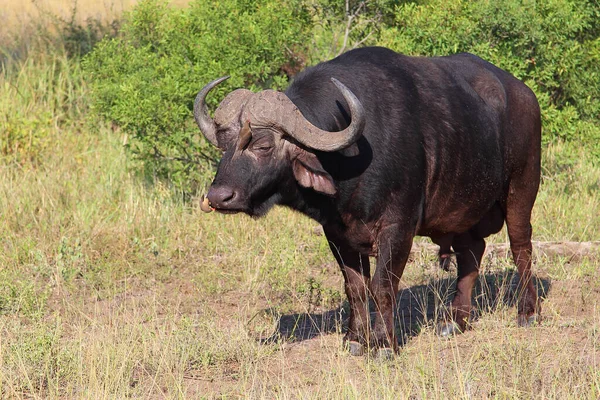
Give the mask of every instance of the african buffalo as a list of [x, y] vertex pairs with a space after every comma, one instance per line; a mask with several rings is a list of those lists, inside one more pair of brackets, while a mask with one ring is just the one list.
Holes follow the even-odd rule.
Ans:
[[[243, 89], [234, 90], [223, 100], [211, 119], [204, 101], [209, 91], [228, 77], [212, 81], [198, 93], [194, 106], [195, 120], [207, 139], [225, 152], [201, 209], [227, 213], [242, 212], [252, 216], [263, 216], [276, 203], [302, 212], [320, 223], [343, 274], [351, 313], [345, 340], [352, 354], [363, 354], [366, 344], [378, 350], [379, 356], [388, 356], [399, 349], [393, 325], [396, 293], [415, 235], [429, 236], [440, 248], [440, 265], [445, 266], [452, 251], [456, 254], [458, 275], [456, 293], [446, 319], [439, 322], [437, 331], [444, 336], [466, 330], [471, 309], [471, 295], [485, 247], [484, 238], [499, 231], [506, 220], [512, 253], [520, 275], [520, 299], [518, 303], [518, 325], [533, 324], [540, 310], [531, 274], [531, 213], [539, 186], [541, 134], [540, 109], [534, 93], [517, 78], [474, 55], [466, 53], [443, 57], [409, 57], [381, 47], [356, 49], [299, 73], [285, 92], [266, 90], [256, 93]], [[371, 327], [367, 296], [372, 295], [378, 312]], [[369, 256], [377, 257], [377, 267], [371, 279]]]

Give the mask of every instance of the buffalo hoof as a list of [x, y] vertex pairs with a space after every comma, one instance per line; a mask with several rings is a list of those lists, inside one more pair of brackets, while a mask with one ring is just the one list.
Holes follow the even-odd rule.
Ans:
[[358, 342], [354, 341], [348, 341], [346, 344], [347, 348], [349, 352], [352, 356], [363, 356], [365, 353], [365, 349], [364, 345]]
[[517, 323], [519, 327], [528, 327], [536, 325], [540, 322], [540, 317], [536, 314], [534, 314], [528, 317], [525, 315], [518, 315], [517, 319]]
[[437, 329], [436, 329], [438, 336], [446, 338], [462, 333], [461, 329], [457, 323], [453, 321], [448, 322], [444, 321], [437, 324]]
[[376, 350], [375, 359], [382, 362], [389, 361], [393, 359], [394, 357], [394, 350], [391, 348], [380, 348]]

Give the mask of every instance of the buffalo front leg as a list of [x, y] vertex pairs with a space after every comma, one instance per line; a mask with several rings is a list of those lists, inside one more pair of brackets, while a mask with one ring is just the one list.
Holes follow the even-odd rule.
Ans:
[[350, 312], [348, 328], [344, 338], [344, 343], [347, 347], [352, 355], [363, 355], [370, 336], [369, 301], [368, 289], [370, 276], [370, 266], [368, 256], [363, 255], [358, 252], [353, 250], [342, 240], [325, 228], [324, 230], [328, 240], [332, 252], [341, 269], [345, 283], [345, 291], [350, 307]]
[[438, 324], [438, 334], [445, 337], [462, 332], [467, 328], [471, 310], [472, 298], [472, 290], [479, 274], [479, 268], [483, 254], [485, 250], [485, 243], [484, 239], [473, 236], [469, 231], [455, 237], [452, 243], [452, 247], [456, 254], [458, 274], [456, 288], [456, 292], [449, 311], [449, 316]]
[[392, 225], [380, 236], [376, 270], [371, 283], [371, 289], [376, 305], [376, 317], [370, 343], [377, 349], [379, 358], [390, 358], [393, 353], [398, 351], [398, 343], [395, 332], [395, 320], [396, 296], [400, 279], [406, 264], [411, 249], [413, 236], [398, 234]]

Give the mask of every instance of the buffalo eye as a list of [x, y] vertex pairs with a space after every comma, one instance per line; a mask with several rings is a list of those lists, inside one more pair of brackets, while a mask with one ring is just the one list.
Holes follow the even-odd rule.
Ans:
[[252, 152], [258, 156], [265, 156], [269, 154], [273, 149], [274, 144], [273, 143], [268, 136], [263, 136], [254, 141], [250, 144], [249, 148]]
[[260, 155], [267, 155], [272, 150], [272, 146], [268, 145], [261, 145], [259, 146], [253, 146], [251, 149], [255, 154]]

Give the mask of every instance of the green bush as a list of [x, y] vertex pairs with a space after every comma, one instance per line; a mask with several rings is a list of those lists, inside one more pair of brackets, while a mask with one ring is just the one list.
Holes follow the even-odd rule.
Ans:
[[254, 89], [286, 87], [289, 77], [304, 67], [307, 62], [314, 63], [333, 57], [341, 49], [346, 38], [346, 49], [362, 44], [380, 44], [406, 54], [432, 56], [468, 51], [484, 58], [517, 76], [535, 91], [542, 107], [545, 142], [569, 141], [582, 143], [600, 156], [600, 24], [600, 4], [595, 0], [505, 0], [500, 2], [488, 0], [459, 1], [427, 0], [417, 2], [382, 0], [339, 2], [328, 0], [197, 0], [184, 9], [171, 8], [163, 0], [143, 0], [125, 17], [118, 37], [102, 40], [84, 60], [84, 70], [88, 73], [92, 91], [91, 104], [97, 115], [119, 126], [127, 136], [127, 146], [143, 163], [150, 177], [166, 178], [178, 188], [190, 193], [216, 160], [218, 152], [203, 140], [192, 118], [193, 100], [198, 90], [209, 81], [224, 75], [233, 76], [207, 99], [213, 108], [228, 90], [239, 87]]
[[155, 176], [166, 178], [177, 187], [184, 190], [193, 189], [193, 183], [198, 181], [205, 167], [215, 160], [216, 152], [203, 139], [191, 116], [195, 94], [208, 82], [223, 75], [231, 75], [231, 79], [222, 84], [207, 101], [213, 106], [223, 97], [224, 93], [238, 87], [257, 89], [264, 87], [282, 88], [287, 84], [288, 72], [297, 70], [297, 64], [302, 64], [311, 21], [300, 1], [274, 0], [200, 0], [193, 2], [185, 9], [171, 8], [162, 0], [143, 0], [125, 17], [120, 37], [100, 42], [84, 61], [84, 68], [90, 75], [92, 90], [92, 105], [98, 115], [120, 126], [130, 137], [128, 148], [146, 163], [147, 171]]
[[457, 1], [431, 0], [421, 5], [410, 3], [397, 7], [394, 25], [383, 30], [378, 43], [406, 54], [431, 56], [452, 54], [459, 52], [472, 52], [510, 72], [525, 82], [536, 92], [542, 108], [545, 141], [580, 141], [591, 147], [600, 155], [600, 125], [598, 119], [600, 107], [600, 3], [594, 0], [513, 0], [493, 1], [489, 0]]

